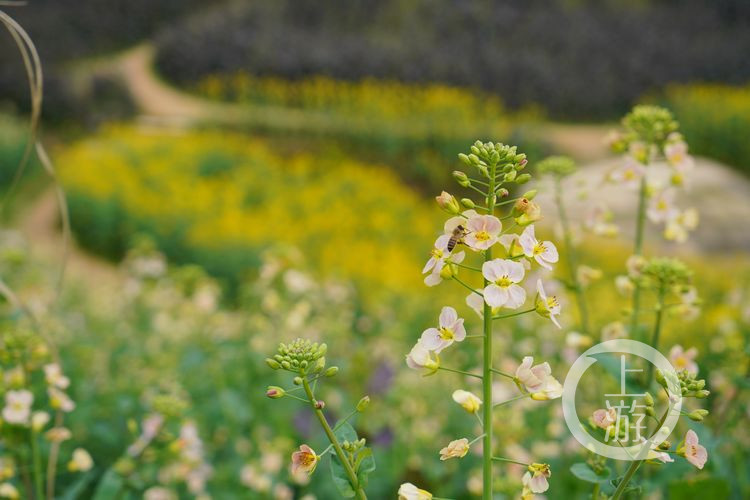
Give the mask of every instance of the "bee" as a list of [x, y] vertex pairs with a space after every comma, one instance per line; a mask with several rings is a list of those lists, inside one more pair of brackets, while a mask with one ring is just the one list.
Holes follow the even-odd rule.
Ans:
[[459, 224], [453, 231], [447, 245], [447, 249], [450, 253], [459, 244], [463, 243], [463, 239], [468, 232], [464, 226]]

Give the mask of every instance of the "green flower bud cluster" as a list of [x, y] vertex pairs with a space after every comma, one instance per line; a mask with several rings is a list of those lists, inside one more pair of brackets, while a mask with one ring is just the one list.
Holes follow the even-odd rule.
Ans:
[[655, 258], [646, 262], [642, 269], [642, 275], [645, 281], [644, 285], [653, 284], [667, 287], [684, 286], [690, 283], [692, 277], [692, 273], [688, 267], [680, 260], [669, 258]]
[[550, 156], [539, 162], [536, 166], [537, 171], [541, 174], [546, 174], [558, 177], [565, 177], [575, 172], [577, 168], [575, 161], [571, 158], [566, 156]]
[[162, 394], [154, 396], [151, 402], [154, 411], [167, 417], [172, 417], [177, 418], [183, 416], [189, 407], [188, 401], [176, 394]]
[[631, 112], [624, 117], [622, 123], [626, 131], [626, 135], [625, 139], [627, 142], [640, 141], [661, 147], [670, 133], [675, 132], [678, 128], [678, 123], [674, 118], [670, 111], [661, 107], [649, 105], [640, 105], [633, 108]]
[[[528, 161], [525, 154], [517, 152], [517, 147], [496, 143], [476, 141], [471, 147], [468, 155], [463, 153], [458, 155], [460, 161], [468, 167], [476, 168], [483, 177], [490, 178], [490, 168], [499, 167], [495, 170], [498, 177], [496, 180], [504, 182], [513, 182], [517, 184], [522, 184], [530, 180], [530, 174], [520, 173], [525, 167]], [[460, 185], [467, 188], [472, 182], [465, 173], [460, 171], [456, 171], [452, 175]]]
[[655, 416], [655, 412], [654, 408], [655, 402], [653, 396], [648, 392], [647, 391], [644, 397], [645, 407], [645, 413], [650, 416]]
[[352, 442], [346, 440], [341, 443], [342, 449], [350, 453], [356, 453], [365, 446], [366, 442], [366, 438], [362, 438]]
[[[683, 370], [676, 374], [678, 379], [682, 397], [694, 397], [698, 399], [705, 399], [710, 395], [710, 391], [705, 389], [706, 383], [705, 379], [695, 379], [696, 375], [691, 373], [686, 370]], [[658, 383], [667, 389], [667, 382], [663, 373], [660, 369], [655, 372], [655, 378]]]
[[[278, 348], [278, 353], [271, 358], [266, 358], [266, 364], [273, 369], [283, 369], [294, 373], [305, 374], [312, 368], [314, 372], [321, 372], [325, 367], [325, 355], [327, 351], [327, 346], [325, 343], [319, 344], [306, 339], [299, 338], [288, 344], [281, 343]], [[334, 376], [337, 370], [334, 372], [326, 376]]]

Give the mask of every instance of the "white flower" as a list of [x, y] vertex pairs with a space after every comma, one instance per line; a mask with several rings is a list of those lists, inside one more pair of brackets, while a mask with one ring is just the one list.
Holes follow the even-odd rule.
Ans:
[[560, 315], [561, 307], [555, 295], [548, 297], [544, 289], [542, 279], [537, 279], [537, 290], [538, 294], [536, 302], [536, 310], [538, 314], [548, 318], [559, 328], [562, 328], [557, 318]]
[[541, 242], [536, 239], [534, 226], [532, 225], [526, 228], [520, 236], [519, 241], [523, 249], [526, 256], [530, 258], [534, 258], [538, 264], [547, 269], [552, 270], [550, 263], [556, 263], [559, 258], [558, 252], [555, 246], [551, 241], [545, 241]]
[[669, 352], [669, 359], [674, 368], [678, 372], [685, 370], [693, 375], [697, 375], [699, 370], [697, 365], [694, 360], [698, 354], [697, 348], [693, 347], [685, 351], [684, 351], [681, 345], [674, 345]]
[[439, 318], [439, 328], [429, 328], [423, 332], [419, 342], [429, 350], [439, 353], [454, 342], [459, 342], [464, 340], [466, 336], [466, 332], [463, 324], [464, 320], [460, 318], [454, 308], [446, 306], [442, 308]]
[[624, 275], [618, 275], [615, 279], [615, 286], [618, 292], [622, 295], [626, 296], [630, 296], [634, 289], [634, 284], [632, 280], [628, 276]]
[[414, 369], [420, 369], [425, 368], [428, 374], [433, 374], [439, 369], [439, 357], [419, 342], [411, 349], [406, 358], [407, 367]]
[[31, 407], [34, 398], [32, 393], [27, 390], [10, 390], [5, 395], [5, 399], [6, 405], [2, 412], [3, 419], [9, 424], [25, 425], [28, 423], [31, 412]]
[[529, 469], [523, 476], [522, 480], [524, 487], [529, 489], [532, 493], [542, 493], [548, 490], [549, 486], [547, 479], [551, 474], [550, 467], [546, 464], [535, 464], [537, 463], [529, 465]]
[[464, 238], [466, 245], [475, 250], [485, 250], [489, 248], [497, 242], [499, 234], [502, 228], [502, 224], [497, 217], [490, 215], [476, 215], [468, 219], [467, 228], [468, 233]]
[[403, 483], [400, 487], [398, 491], [398, 500], [431, 500], [433, 497], [431, 493], [425, 490], [420, 489], [411, 483]]
[[674, 204], [674, 190], [666, 189], [651, 198], [647, 212], [649, 220], [654, 223], [662, 223], [673, 219], [678, 215], [679, 211]]
[[[442, 268], [449, 257], [451, 257], [451, 252], [448, 251], [447, 247], [450, 240], [450, 235], [441, 235], [436, 241], [430, 258], [425, 265], [422, 271], [423, 274], [433, 271], [434, 272], [439, 272]], [[451, 261], [460, 263], [464, 257], [464, 252], [457, 252], [453, 257]]]
[[3, 482], [5, 483], [0, 484], [0, 498], [5, 498], [14, 500], [20, 498], [20, 495], [18, 491], [15, 486], [7, 482]]
[[50, 404], [53, 408], [61, 410], [64, 412], [71, 412], [75, 408], [75, 404], [66, 393], [54, 387], [48, 387], [48, 393], [50, 400]]
[[617, 419], [617, 413], [615, 408], [610, 408], [606, 409], [599, 409], [593, 412], [593, 418], [594, 424], [598, 427], [602, 429], [607, 429], [610, 425], [614, 424]]
[[89, 453], [85, 449], [81, 448], [76, 448], [73, 452], [72, 457], [68, 464], [68, 468], [71, 472], [78, 471], [86, 471], [90, 470], [93, 466], [93, 460]]
[[645, 174], [645, 168], [643, 164], [631, 156], [626, 156], [623, 164], [610, 173], [609, 177], [610, 181], [621, 184], [628, 188], [635, 188], [639, 186], [642, 178]]
[[46, 426], [50, 419], [49, 413], [42, 411], [37, 411], [32, 414], [31, 419], [31, 427], [35, 432], [39, 432]]
[[664, 237], [668, 240], [680, 243], [684, 243], [687, 239], [690, 231], [694, 230], [697, 226], [699, 221], [699, 216], [697, 210], [690, 208], [679, 213], [668, 221], [664, 231]]
[[601, 204], [599, 204], [592, 207], [592, 209], [587, 213], [584, 224], [587, 229], [597, 235], [611, 237], [618, 235], [619, 230], [618, 226], [612, 222], [614, 215], [607, 207]]
[[699, 444], [698, 436], [696, 434], [693, 430], [689, 430], [686, 435], [684, 441], [684, 449], [678, 449], [678, 454], [682, 453], [689, 462], [699, 469], [703, 468], [708, 458], [707, 449]]
[[482, 296], [481, 296], [473, 292], [466, 297], [466, 304], [472, 309], [482, 318], [484, 314], [484, 306], [485, 302]]
[[463, 409], [469, 413], [474, 413], [478, 412], [480, 407], [482, 403], [482, 400], [471, 392], [463, 390], [457, 390], [453, 392], [452, 397], [454, 401], [462, 406]]
[[68, 378], [64, 376], [61, 369], [59, 364], [53, 363], [44, 366], [45, 377], [47, 384], [57, 387], [61, 389], [66, 389], [69, 385], [70, 382]]
[[451, 458], [463, 458], [468, 452], [470, 448], [469, 442], [467, 438], [463, 438], [461, 439], [452, 441], [445, 447], [440, 450], [440, 460], [444, 461]]
[[526, 292], [518, 283], [523, 279], [525, 272], [522, 264], [511, 260], [503, 259], [497, 259], [483, 263], [482, 274], [490, 283], [484, 290], [484, 298], [488, 305], [492, 307], [506, 307], [514, 309], [519, 307], [525, 302], [526, 296]]
[[519, 382], [524, 385], [527, 391], [532, 393], [532, 399], [542, 401], [561, 397], [562, 393], [562, 386], [551, 374], [551, 366], [546, 362], [533, 367], [533, 357], [527, 355], [517, 369], [515, 375]]
[[692, 169], [694, 165], [694, 160], [688, 153], [688, 146], [683, 140], [677, 140], [676, 141], [667, 143], [664, 148], [664, 154], [670, 166], [683, 173]]

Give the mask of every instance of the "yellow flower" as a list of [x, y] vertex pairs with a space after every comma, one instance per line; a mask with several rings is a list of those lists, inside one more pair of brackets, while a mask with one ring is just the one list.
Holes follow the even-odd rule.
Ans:
[[480, 407], [482, 403], [482, 400], [469, 391], [461, 390], [457, 390], [453, 392], [452, 397], [455, 402], [459, 404], [469, 413], [474, 413], [478, 412]]

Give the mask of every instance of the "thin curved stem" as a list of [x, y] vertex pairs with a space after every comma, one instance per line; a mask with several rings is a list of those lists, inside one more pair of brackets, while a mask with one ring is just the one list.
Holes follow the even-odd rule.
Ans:
[[528, 398], [532, 395], [529, 393], [524, 393], [520, 395], [505, 401], [492, 405], [493, 408], [504, 406], [510, 404], [514, 402], [523, 399]]
[[460, 284], [472, 292], [477, 294], [483, 297], [483, 293], [473, 288], [455, 276], [451, 277], [453, 279]]
[[441, 366], [437, 369], [450, 372], [481, 379], [484, 377], [481, 375], [465, 371], [454, 369], [443, 367]]
[[339, 460], [345, 470], [352, 488], [355, 492], [356, 496], [361, 500], [366, 500], [367, 496], [359, 484], [359, 481], [356, 474], [329, 424], [328, 423], [321, 409], [316, 408], [315, 399], [313, 392], [306, 377], [303, 377], [303, 386], [307, 395], [310, 400], [311, 406], [322, 427], [334, 449]]
[[499, 319], [503, 319], [521, 315], [528, 313], [533, 312], [537, 309], [536, 308], [533, 308], [529, 309], [504, 315], [493, 316], [495, 317], [491, 318], [495, 320]]

